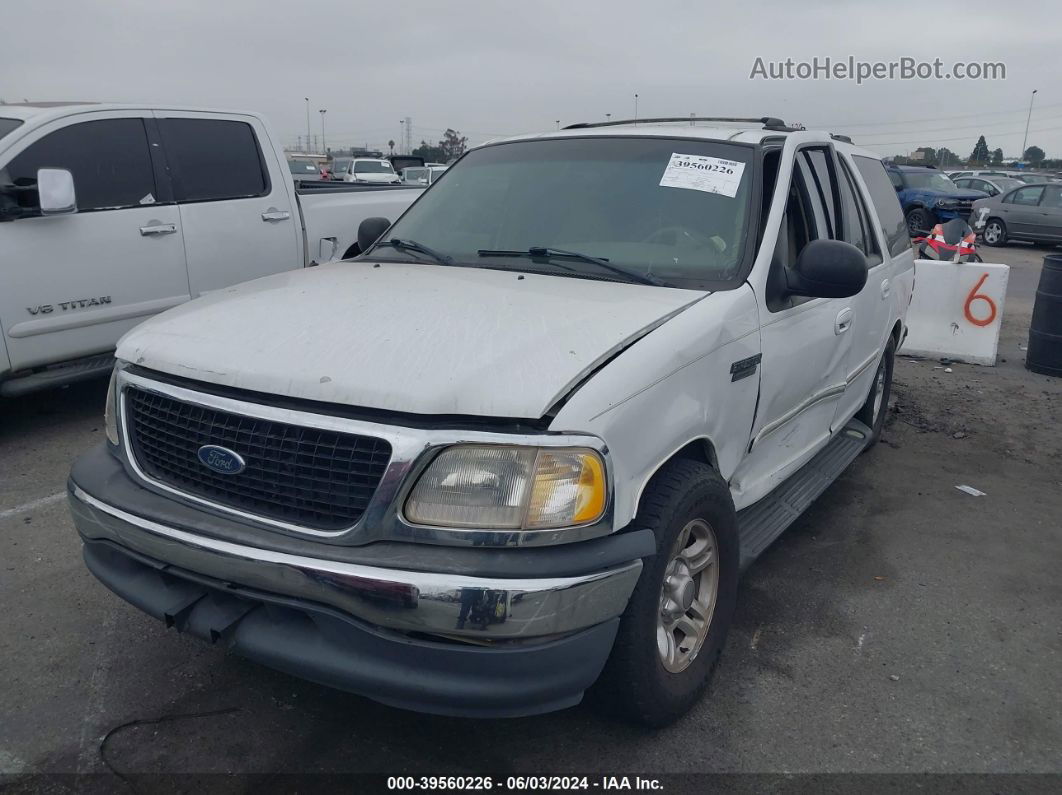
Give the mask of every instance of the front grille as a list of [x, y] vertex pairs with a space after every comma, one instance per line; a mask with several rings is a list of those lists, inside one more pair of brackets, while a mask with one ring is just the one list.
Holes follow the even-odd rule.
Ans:
[[[323, 531], [337, 531], [354, 525], [364, 512], [382, 476], [392, 453], [387, 440], [283, 423], [219, 410], [130, 386], [124, 390], [130, 448], [140, 469], [150, 478], [189, 494], [266, 518]], [[218, 445], [236, 452], [245, 460], [245, 469], [237, 474], [217, 474], [201, 463], [197, 453], [203, 445]]]

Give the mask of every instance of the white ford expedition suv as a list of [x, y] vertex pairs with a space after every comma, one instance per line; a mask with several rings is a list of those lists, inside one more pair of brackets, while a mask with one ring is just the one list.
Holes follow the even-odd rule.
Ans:
[[587, 125], [492, 143], [470, 151], [393, 224], [370, 218], [359, 229], [361, 256], [224, 289], [151, 319], [122, 339], [106, 409], [107, 442], [81, 456], [70, 473], [70, 501], [89, 570], [119, 596], [172, 626], [287, 672], [401, 707], [445, 714], [511, 717], [575, 705], [591, 686], [633, 720], [659, 726], [682, 715], [703, 692], [733, 619], [739, 574], [882, 432], [893, 365], [913, 287], [913, 257], [896, 195], [878, 157], [827, 133], [797, 131], [768, 118]]

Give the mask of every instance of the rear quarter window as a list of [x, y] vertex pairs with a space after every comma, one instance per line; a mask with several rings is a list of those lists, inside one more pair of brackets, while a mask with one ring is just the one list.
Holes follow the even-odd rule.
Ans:
[[910, 238], [895, 188], [881, 161], [873, 158], [855, 155], [852, 159], [866, 184], [878, 221], [885, 236], [887, 246], [891, 255], [897, 255], [910, 249]]

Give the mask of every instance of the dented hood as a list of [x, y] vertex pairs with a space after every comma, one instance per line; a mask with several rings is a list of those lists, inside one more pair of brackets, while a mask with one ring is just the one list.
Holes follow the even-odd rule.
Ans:
[[312, 400], [425, 414], [451, 414], [538, 419], [593, 368], [631, 342], [704, 296], [704, 292], [482, 269], [399, 263], [342, 262], [276, 275], [215, 292], [149, 320], [126, 335], [119, 344], [118, 358], [158, 371], [221, 385]]

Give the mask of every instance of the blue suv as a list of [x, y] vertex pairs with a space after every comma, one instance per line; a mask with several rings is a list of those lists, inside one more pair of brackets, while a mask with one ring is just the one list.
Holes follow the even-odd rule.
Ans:
[[905, 216], [909, 232], [913, 237], [932, 229], [935, 224], [960, 217], [968, 222], [972, 203], [989, 195], [981, 191], [959, 188], [946, 175], [934, 168], [928, 167], [907, 166], [885, 163], [886, 171], [896, 190]]

